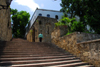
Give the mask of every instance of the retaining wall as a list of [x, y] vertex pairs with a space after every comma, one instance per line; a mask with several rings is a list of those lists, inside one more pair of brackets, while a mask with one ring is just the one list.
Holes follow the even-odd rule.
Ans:
[[69, 35], [65, 35], [65, 33], [63, 37], [60, 33], [64, 34], [63, 33], [63, 32], [60, 31], [63, 29], [58, 28], [54, 30], [53, 31], [51, 35], [52, 37], [52, 43], [55, 44], [60, 47], [75, 55], [81, 59], [82, 60], [89, 63], [90, 64], [92, 64], [96, 66], [96, 67], [100, 67], [100, 38], [99, 40], [100, 36], [99, 34], [92, 34], [86, 33], [80, 32], [82, 33], [78, 32], [75, 32]]

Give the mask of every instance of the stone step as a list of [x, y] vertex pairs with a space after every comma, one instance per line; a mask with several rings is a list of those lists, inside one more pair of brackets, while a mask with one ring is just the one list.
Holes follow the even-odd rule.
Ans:
[[[32, 67], [30, 66], [35, 67], [35, 66], [48, 67], [53, 67], [49, 65], [59, 65], [57, 66], [53, 66], [55, 67], [70, 67], [83, 65], [87, 65], [87, 63], [83, 62], [81, 62], [78, 60], [77, 61], [79, 61], [80, 62], [76, 62], [73, 61], [75, 61], [77, 60], [72, 60], [72, 61], [63, 61], [50, 62], [41, 63], [37, 63], [25, 64], [19, 64], [13, 65], [9, 65], [9, 67]], [[75, 62], [72, 63], [70, 62]], [[62, 64], [63, 64], [63, 65], [62, 66]], [[66, 65], [67, 66], [65, 66], [65, 65]]]
[[[52, 47], [48, 46], [38, 45], [6, 45], [4, 46], [3, 44], [3, 47], [7, 48], [7, 49], [12, 48], [12, 49], [15, 48], [19, 47], [20, 49], [20, 47], [23, 48], [24, 48], [24, 46], [28, 48], [39, 48], [39, 46], [40, 46], [47, 49], [48, 48], [52, 48]], [[53, 47], [53, 49], [54, 48], [56, 47]], [[0, 45], [0, 47], [1, 47], [1, 46]], [[5, 46], [6, 46], [6, 47], [5, 47]]]
[[[25, 53], [27, 52], [25, 51], [0, 51], [0, 52], [7, 53], [22, 53], [20, 52]], [[51, 52], [54, 53], [62, 53], [58, 51], [54, 51], [56, 52]], [[28, 52], [33, 52], [29, 50], [28, 50]], [[67, 52], [66, 52], [67, 54], [69, 53]], [[35, 49], [35, 51], [36, 51], [36, 50]]]
[[[17, 52], [0, 52], [1, 53], [6, 54], [10, 54], [15, 53], [13, 54], [20, 53], [41, 53], [39, 52], [43, 53], [44, 52], [48, 54], [50, 53], [51, 54], [59, 54], [62, 52], [57, 52], [47, 51], [49, 52], [43, 51], [35, 51], [37, 50], [33, 51], [28, 51], [28, 50], [24, 52], [21, 51]], [[61, 53], [63, 54], [68, 54], [70, 53]]]
[[[14, 49], [8, 48], [9, 49], [4, 48], [3, 50], [10, 50], [8, 51], [15, 50], [22, 50], [20, 49], [29, 50], [38, 50], [36, 49], [41, 50], [38, 48], [29, 48], [23, 47], [25, 48], [12, 48]], [[46, 47], [47, 50], [54, 50], [50, 48], [47, 49]], [[59, 51], [57, 50], [55, 49], [55, 51]], [[42, 50], [45, 49], [44, 47]], [[1, 48], [0, 51], [2, 51]]]
[[4, 57], [9, 58], [13, 57], [11, 58], [16, 57], [34, 57], [47, 56], [63, 56], [61, 55], [66, 56], [70, 56], [75, 57], [75, 56], [68, 54], [70, 55], [66, 54], [68, 55], [64, 54], [38, 54], [36, 55], [32, 54], [30, 55], [1, 55], [0, 58], [6, 58]]
[[75, 66], [78, 67], [96, 67], [92, 65], [83, 65], [81, 66]]
[[[35, 52], [18, 52], [6, 53], [4, 52], [1, 54], [6, 55], [16, 55], [19, 54], [17, 55], [29, 54], [40, 53], [44, 53], [44, 51], [35, 51], [37, 52], [33, 51]], [[60, 52], [48, 52], [48, 54], [60, 54]], [[63, 53], [62, 55], [64, 55]]]
[[14, 52], [10, 53], [3, 53], [1, 52], [0, 54], [5, 55], [26, 55], [24, 54], [33, 55], [35, 54], [36, 56], [36, 53], [39, 53], [51, 55], [73, 55], [68, 53], [63, 53], [57, 52], [59, 53], [55, 52], [50, 52], [46, 53], [42, 52], [16, 52], [12, 53]]
[[84, 62], [77, 62], [75, 63], [63, 64], [58, 65], [54, 65], [50, 66], [52, 65], [48, 66], [43, 66], [46, 67], [73, 67], [85, 65], [88, 65], [88, 63]]
[[7, 42], [3, 42], [1, 43], [0, 41], [0, 67], [73, 67], [77, 66], [80, 67], [93, 67], [89, 65], [88, 64], [88, 63], [83, 62], [78, 58], [67, 52], [66, 52], [63, 50], [52, 44], [48, 43], [42, 43], [36, 42], [38, 43], [33, 42], [29, 42], [25, 40], [18, 38], [17, 39], [13, 39], [12, 41]]
[[[39, 52], [47, 52], [44, 50], [40, 50], [42, 51], [39, 50], [40, 51], [35, 50], [33, 50], [29, 49], [31, 50], [27, 49], [23, 51], [23, 49], [17, 50], [18, 49], [14, 50], [11, 50], [14, 52], [30, 52], [34, 51]], [[0, 52], [4, 53], [6, 52], [10, 52], [12, 51], [10, 50], [4, 50], [0, 51]], [[58, 52], [62, 53], [59, 51], [54, 51], [56, 52], [60, 53]], [[50, 52], [55, 53], [53, 52], [48, 50], [48, 52]]]
[[38, 53], [42, 53], [44, 56], [44, 54], [53, 55], [71, 55], [73, 54], [61, 53], [56, 53], [46, 52], [48, 53], [44, 52], [28, 52], [24, 53], [0, 53], [3, 55], [32, 55], [36, 54], [34, 55], [38, 54], [41, 55]]
[[9, 58], [0, 58], [0, 61], [9, 61], [22, 60], [28, 60], [31, 59], [29, 60], [34, 59], [34, 60], [41, 59], [47, 59], [60, 58], [64, 58], [75, 57], [71, 55], [66, 56], [68, 55], [65, 56], [48, 56], [36, 57], [21, 57]]
[[[72, 57], [70, 58], [55, 58], [51, 59], [53, 58], [49, 59], [44, 59], [32, 60], [26, 60], [14, 61], [2, 61], [1, 60], [0, 65], [9, 65], [9, 63], [14, 64], [23, 64], [36, 63], [41, 63], [45, 62], [43, 63], [48, 62], [54, 62], [63, 61], [67, 61], [77, 62], [81, 61], [81, 60], [74, 58], [76, 57]], [[67, 62], [69, 63], [71, 62]]]

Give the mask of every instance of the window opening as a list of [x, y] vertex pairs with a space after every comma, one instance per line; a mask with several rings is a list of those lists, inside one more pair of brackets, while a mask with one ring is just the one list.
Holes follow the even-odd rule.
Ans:
[[40, 16], [42, 16], [41, 12], [39, 15]]
[[48, 17], [50, 18], [50, 15], [48, 13], [47, 16]]
[[55, 18], [58, 19], [58, 15], [56, 15]]
[[41, 23], [43, 22], [39, 21], [39, 25], [43, 24]]

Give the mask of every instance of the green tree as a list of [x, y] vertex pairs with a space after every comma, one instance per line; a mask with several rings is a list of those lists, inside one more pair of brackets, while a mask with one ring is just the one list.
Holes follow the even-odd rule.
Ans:
[[26, 25], [29, 21], [30, 14], [25, 11], [22, 11], [18, 12], [17, 9], [11, 9], [12, 18], [13, 24], [13, 29], [12, 27], [13, 34], [14, 36], [12, 37], [18, 37], [23, 38], [25, 35], [25, 30], [26, 32], [25, 27]]
[[71, 15], [72, 19], [75, 15], [78, 15], [80, 17], [80, 21], [85, 25], [88, 24], [92, 27], [91, 28], [95, 30], [95, 32], [99, 33], [100, 35], [100, 28], [99, 24], [100, 24], [99, 20], [100, 14], [100, 6], [99, 8], [100, 4], [100, 0], [61, 0], [61, 7], [62, 7], [61, 11], [63, 11], [65, 16], [66, 16], [67, 13], [71, 13]]

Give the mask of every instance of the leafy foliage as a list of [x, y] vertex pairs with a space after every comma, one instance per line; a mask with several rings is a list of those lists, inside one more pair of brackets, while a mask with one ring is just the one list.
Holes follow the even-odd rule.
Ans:
[[100, 6], [99, 8], [100, 4], [100, 0], [61, 0], [61, 7], [62, 7], [61, 11], [63, 11], [65, 16], [68, 14], [66, 13], [71, 13], [71, 18], [72, 18], [76, 15], [78, 15], [80, 17], [80, 21], [85, 25], [89, 24], [90, 27], [91, 25], [91, 28], [95, 30], [95, 32], [99, 33], [100, 35], [100, 25], [99, 27], [100, 23], [99, 21], [100, 15]]
[[22, 11], [18, 12], [17, 9], [11, 9], [12, 18], [13, 22], [13, 28], [12, 29], [14, 37], [18, 37], [23, 38], [25, 34], [25, 27], [29, 20], [30, 14], [25, 11]]
[[82, 22], [77, 22], [75, 19], [75, 18], [70, 19], [69, 17], [65, 17], [63, 16], [61, 20], [59, 22], [55, 23], [55, 26], [67, 26], [66, 30], [67, 29], [68, 29], [68, 33], [71, 33], [77, 31], [83, 32], [85, 28]]
[[85, 28], [82, 22], [73, 21], [72, 25], [71, 26], [71, 30], [72, 32], [76, 31], [79, 32], [77, 31], [83, 32]]

